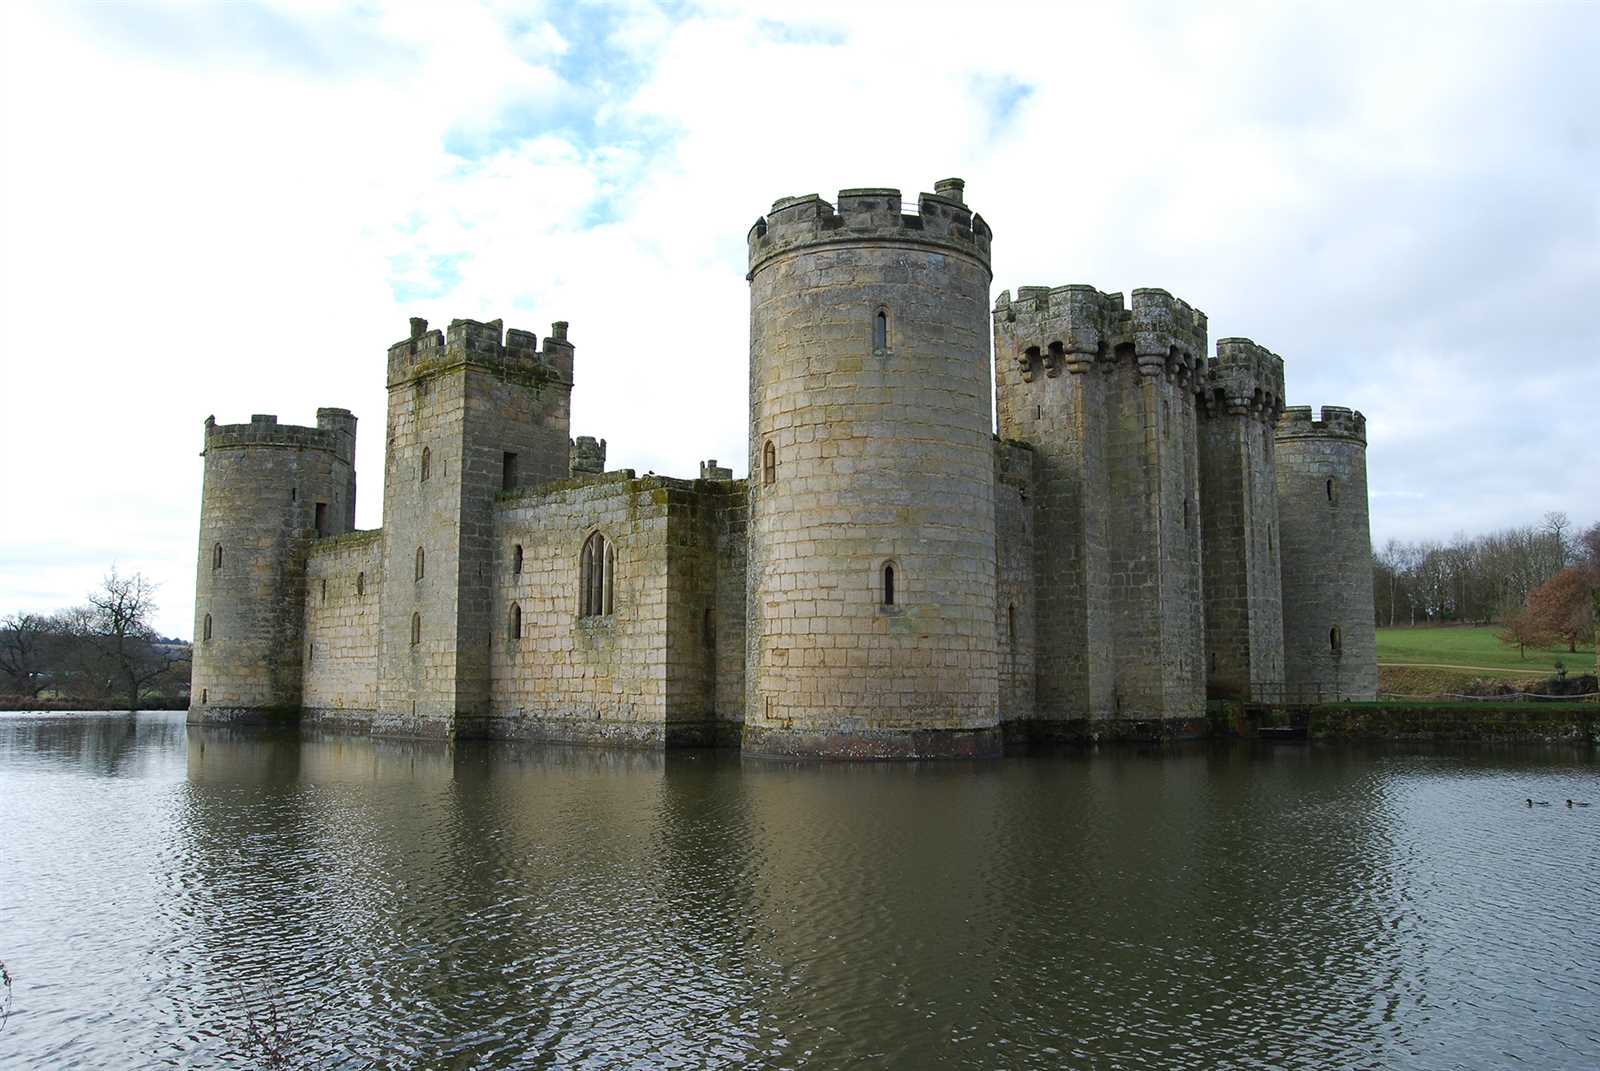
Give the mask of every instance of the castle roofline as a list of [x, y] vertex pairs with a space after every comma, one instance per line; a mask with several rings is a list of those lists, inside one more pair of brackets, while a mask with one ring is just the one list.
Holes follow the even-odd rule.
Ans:
[[888, 242], [913, 245], [970, 256], [989, 270], [992, 233], [985, 221], [964, 203], [964, 181], [952, 177], [935, 183], [935, 192], [918, 194], [916, 213], [903, 212], [901, 190], [894, 188], [866, 187], [839, 190], [836, 205], [814, 193], [777, 199], [766, 216], [759, 217], [747, 235], [750, 277], [773, 260], [798, 250], [823, 246]]

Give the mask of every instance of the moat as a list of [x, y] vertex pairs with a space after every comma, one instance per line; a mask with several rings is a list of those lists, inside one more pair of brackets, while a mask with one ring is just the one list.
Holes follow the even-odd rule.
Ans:
[[1600, 1063], [1600, 766], [1576, 749], [1359, 750], [1317, 745], [1204, 745], [936, 764], [775, 764], [718, 751], [657, 753], [282, 735], [186, 726], [181, 714], [0, 717], [0, 955], [15, 977], [12, 1018], [0, 1034], [0, 1066], [23, 1068], [236, 1067], [245, 1007], [275, 1003], [299, 1044], [292, 1066], [337, 1068], [686, 1067], [1593, 1067]]

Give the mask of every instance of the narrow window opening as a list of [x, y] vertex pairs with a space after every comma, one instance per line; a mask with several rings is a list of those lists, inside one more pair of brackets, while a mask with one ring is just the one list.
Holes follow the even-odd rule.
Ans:
[[327, 502], [316, 502], [314, 510], [314, 526], [316, 534], [320, 537], [324, 535], [326, 531], [327, 517]]
[[412, 617], [410, 643], [414, 648], [420, 644], [421, 632], [420, 612], [414, 612]]
[[203, 705], [207, 703], [208, 699], [208, 689], [202, 688], [201, 704]]
[[1210, 671], [1215, 674], [1218, 664], [1217, 654], [1213, 651], [1210, 655]]
[[1330, 504], [1335, 502], [1334, 485], [1334, 480], [1331, 478], [1326, 481], [1325, 489], [1327, 499]]
[[502, 462], [502, 491], [509, 491], [518, 487], [519, 473], [519, 458], [517, 453], [511, 452], [504, 452]]
[[364, 572], [359, 572], [356, 581], [356, 592], [358, 596], [364, 595], [365, 581], [365, 576]]
[[514, 545], [512, 557], [512, 571], [514, 575], [521, 574], [523, 568], [524, 554], [522, 545], [518, 544]]
[[431, 473], [431, 449], [425, 445], [421, 453], [420, 467], [420, 483], [429, 480]]
[[603, 610], [604, 615], [610, 615], [613, 611], [615, 556], [614, 548], [607, 541], [605, 556], [604, 593]]
[[297, 502], [297, 487], [291, 487], [291, 503]]
[[887, 329], [888, 321], [886, 309], [879, 309], [874, 320], [873, 346], [875, 351], [881, 353], [887, 350]]
[[220, 570], [222, 563], [222, 556], [223, 552], [221, 543], [217, 543], [214, 548], [213, 555], [213, 570]]
[[314, 642], [308, 643], [308, 661], [313, 661], [315, 657], [315, 652], [316, 650]]
[[1008, 634], [1009, 642], [1014, 646], [1016, 642], [1016, 611], [1014, 603], [1008, 606]]
[[509, 639], [518, 641], [522, 635], [522, 612], [519, 604], [513, 603], [510, 614], [509, 629]]
[[1042, 419], [1042, 404], [1036, 406], [1036, 420]]
[[205, 615], [203, 622], [202, 636], [203, 642], [209, 642], [212, 637], [213, 628], [211, 615], [209, 613]]
[[883, 606], [895, 606], [895, 570], [893, 564], [886, 564], [883, 569]]
[[1331, 652], [1335, 658], [1339, 657], [1342, 653], [1342, 636], [1340, 628], [1337, 624], [1330, 628], [1329, 635], [1329, 639]]
[[326, 603], [328, 590], [327, 581], [325, 578], [320, 581], [320, 600], [322, 603]]
[[419, 580], [423, 579], [425, 572], [425, 553], [423, 548], [419, 546], [416, 551], [415, 558], [415, 579]]
[[763, 450], [763, 484], [769, 486], [775, 483], [776, 465], [776, 457], [774, 444], [770, 440], [765, 443]]

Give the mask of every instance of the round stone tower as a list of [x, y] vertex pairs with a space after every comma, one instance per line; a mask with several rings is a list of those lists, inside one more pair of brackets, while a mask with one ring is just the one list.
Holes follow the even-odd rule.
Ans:
[[346, 409], [319, 409], [317, 428], [279, 424], [273, 415], [254, 415], [249, 424], [217, 425], [212, 417], [205, 423], [204, 476], [199, 543], [190, 722], [249, 720], [296, 713], [301, 701], [306, 557], [312, 540], [352, 530], [355, 505], [355, 418]]
[[1323, 406], [1320, 420], [1314, 420], [1310, 406], [1285, 408], [1275, 429], [1276, 473], [1283, 611], [1285, 699], [1292, 701], [1376, 698], [1377, 673], [1366, 460], [1365, 417], [1344, 407]]
[[962, 181], [948, 178], [919, 197], [916, 212], [904, 212], [898, 189], [841, 190], [836, 207], [813, 195], [780, 199], [749, 233], [751, 299], [750, 434], [745, 749], [751, 753], [883, 757], [989, 754], [998, 751], [995, 603], [994, 463], [988, 342], [991, 232], [964, 204]]

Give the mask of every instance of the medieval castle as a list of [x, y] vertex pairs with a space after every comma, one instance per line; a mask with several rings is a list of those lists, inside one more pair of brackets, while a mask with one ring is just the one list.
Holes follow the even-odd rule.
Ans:
[[814, 195], [781, 199], [750, 230], [749, 479], [707, 461], [695, 480], [605, 470], [605, 441], [568, 437], [575, 350], [561, 321], [544, 340], [496, 322], [453, 321], [443, 333], [414, 318], [409, 336], [389, 348], [383, 528], [355, 531], [355, 418], [345, 409], [318, 409], [316, 427], [206, 421], [191, 722], [288, 716], [393, 735], [514, 737], [659, 746], [730, 744], [761, 754], [867, 757], [993, 754], [1007, 741], [1185, 734], [1204, 728], [1207, 697], [1269, 702], [1374, 697], [1376, 681], [1363, 416], [1344, 408], [1284, 408], [1282, 359], [1245, 338], [1222, 338], [1209, 358], [1205, 314], [1158, 288], [1108, 295], [1088, 286], [1024, 287], [989, 306], [991, 229], [966, 206], [962, 181], [944, 180], [907, 212], [897, 189], [844, 189], [834, 205]]

